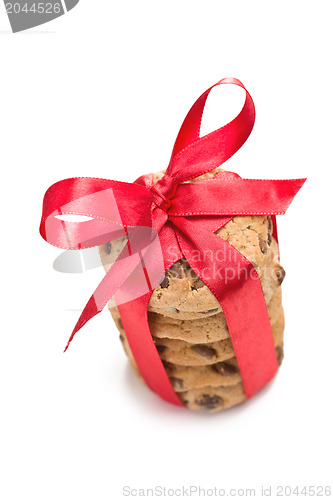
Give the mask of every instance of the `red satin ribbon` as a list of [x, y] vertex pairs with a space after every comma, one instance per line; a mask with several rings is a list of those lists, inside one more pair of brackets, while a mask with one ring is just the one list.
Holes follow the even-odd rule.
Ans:
[[[177, 405], [182, 405], [168, 378], [151, 336], [147, 314], [149, 301], [153, 290], [170, 266], [184, 256], [190, 265], [219, 301], [224, 312], [243, 381], [246, 396], [250, 398], [274, 376], [278, 367], [270, 322], [260, 281], [251, 263], [239, 252], [214, 233], [237, 215], [283, 214], [306, 179], [284, 180], [265, 180], [243, 179], [230, 172], [223, 172], [210, 179], [194, 183], [184, 183], [218, 167], [234, 154], [246, 141], [254, 125], [255, 110], [252, 98], [238, 79], [225, 78], [209, 89], [196, 101], [185, 118], [176, 140], [168, 168], [163, 178], [152, 185], [152, 174], [142, 176], [132, 184], [104, 179], [88, 178], [74, 178], [61, 181], [50, 187], [45, 194], [40, 232], [45, 241], [62, 248], [77, 249], [101, 244], [128, 232], [130, 236], [128, 244], [101, 282], [85, 307], [74, 329], [66, 349], [77, 331], [90, 319], [102, 310], [112, 296], [116, 299], [129, 344], [141, 374], [149, 387], [167, 401]], [[200, 139], [200, 125], [206, 100], [212, 88], [222, 84], [236, 84], [246, 91], [245, 103], [241, 111], [233, 121]], [[58, 218], [62, 214], [76, 214], [92, 217], [84, 222], [65, 222]], [[216, 270], [216, 256], [220, 252], [227, 256]], [[146, 284], [139, 293], [133, 294], [141, 283]], [[205, 259], [198, 262], [197, 253], [205, 254]], [[153, 229], [142, 236], [142, 227]], [[163, 256], [162, 266], [158, 267], [161, 251]]]

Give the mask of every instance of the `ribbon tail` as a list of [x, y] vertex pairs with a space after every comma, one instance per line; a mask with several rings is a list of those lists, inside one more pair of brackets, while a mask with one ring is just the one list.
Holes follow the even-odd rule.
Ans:
[[139, 371], [141, 375], [151, 390], [157, 394], [163, 399], [168, 402], [178, 406], [184, 406], [175, 392], [167, 375], [164, 367], [153, 340], [149, 326], [148, 319], [148, 305], [152, 292], [149, 293], [134, 300], [118, 306], [119, 311], [126, 335], [129, 344]]
[[91, 319], [96, 315], [101, 312], [110, 299], [120, 288], [128, 278], [140, 264], [141, 260], [139, 254], [133, 254], [127, 258], [115, 260], [115, 262], [99, 284], [95, 291], [88, 301], [77, 322], [69, 339], [64, 352], [67, 350], [76, 333]]
[[[266, 304], [259, 276], [251, 264], [239, 251], [217, 236], [204, 230], [204, 223], [202, 228], [184, 218], [175, 218], [178, 227], [176, 231], [177, 237], [183, 252], [190, 265], [208, 287], [220, 303], [225, 315], [230, 335], [242, 378], [244, 388], [247, 398], [250, 398], [270, 381], [278, 371], [278, 365], [274, 342]], [[221, 249], [225, 251], [224, 255], [228, 256], [228, 259], [218, 260], [214, 258]], [[204, 257], [202, 261], [197, 259], [198, 253]], [[203, 253], [209, 247], [210, 252]], [[216, 267], [218, 261], [220, 268]], [[190, 237], [195, 234], [195, 239]]]
[[[131, 301], [123, 302], [117, 305], [128, 343], [139, 371], [149, 388], [164, 400], [178, 406], [184, 406], [173, 389], [153, 340], [148, 321], [148, 306], [153, 290], [150, 290], [150, 292], [142, 295]], [[175, 262], [181, 258], [182, 254], [178, 244], [174, 229], [167, 223], [159, 233], [159, 241], [163, 253], [164, 269], [157, 265], [158, 260], [154, 254], [154, 247], [143, 259], [148, 276], [154, 276], [155, 287], [156, 283], [157, 273], [162, 271], [159, 280], [163, 277], [163, 273]], [[141, 271], [137, 269], [138, 274]]]

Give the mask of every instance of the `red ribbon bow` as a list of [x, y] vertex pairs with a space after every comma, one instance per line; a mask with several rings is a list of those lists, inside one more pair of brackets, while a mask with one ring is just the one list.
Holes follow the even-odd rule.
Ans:
[[[40, 232], [44, 239], [55, 246], [70, 249], [86, 248], [104, 243], [125, 233], [131, 233], [128, 243], [99, 285], [85, 307], [74, 329], [66, 349], [77, 331], [90, 319], [102, 310], [111, 297], [115, 297], [129, 344], [140, 372], [149, 387], [164, 399], [177, 405], [182, 405], [171, 385], [150, 333], [147, 314], [149, 301], [154, 288], [172, 264], [184, 257], [220, 303], [226, 318], [233, 346], [240, 370], [246, 395], [249, 399], [274, 376], [278, 367], [270, 322], [260, 280], [247, 278], [254, 272], [253, 265], [239, 251], [214, 233], [237, 215], [275, 215], [284, 213], [305, 180], [266, 180], [244, 179], [230, 172], [222, 172], [212, 178], [193, 183], [187, 182], [218, 167], [232, 156], [246, 141], [254, 125], [255, 110], [252, 98], [239, 80], [226, 77], [202, 94], [189, 111], [178, 134], [169, 165], [164, 176], [153, 185], [151, 175], [144, 175], [132, 183], [93, 178], [70, 178], [52, 185], [45, 194]], [[247, 92], [243, 109], [233, 121], [200, 139], [200, 128], [203, 110], [209, 93], [215, 86], [226, 83], [238, 85]], [[62, 214], [79, 214], [91, 218], [83, 222], [65, 222], [58, 217]], [[227, 258], [220, 264], [219, 273], [214, 272], [215, 264], [214, 255], [222, 251]], [[203, 261], [192, 256], [209, 249]]]

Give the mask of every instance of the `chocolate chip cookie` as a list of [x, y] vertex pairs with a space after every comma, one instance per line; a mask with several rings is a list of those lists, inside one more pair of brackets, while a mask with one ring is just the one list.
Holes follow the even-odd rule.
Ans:
[[[223, 311], [219, 303], [204, 283], [195, 273], [186, 260], [182, 258], [169, 269], [152, 294], [149, 305], [148, 318], [153, 339], [170, 381], [175, 391], [186, 406], [190, 409], [216, 411], [238, 404], [246, 399], [238, 365]], [[278, 362], [283, 360], [283, 341], [284, 317], [281, 302], [281, 286], [285, 273], [279, 261], [278, 246], [272, 235], [273, 225], [271, 216], [236, 216], [216, 233], [252, 262], [256, 279], [260, 279], [262, 286], [274, 337]], [[127, 241], [127, 235], [122, 236], [100, 247], [101, 260], [106, 270], [110, 268]], [[124, 349], [137, 376], [143, 381], [128, 343], [118, 310], [111, 299], [109, 306], [111, 313], [120, 332], [120, 336]], [[153, 177], [155, 182], [164, 174], [160, 172]], [[218, 172], [206, 174], [200, 178], [209, 178]]]

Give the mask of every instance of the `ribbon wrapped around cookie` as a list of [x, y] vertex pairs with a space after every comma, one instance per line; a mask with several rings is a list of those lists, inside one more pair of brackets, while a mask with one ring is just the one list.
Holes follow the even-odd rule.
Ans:
[[[233, 78], [224, 78], [203, 93], [189, 111], [178, 134], [167, 170], [162, 178], [153, 184], [152, 174], [142, 176], [133, 183], [82, 177], [65, 179], [51, 186], [47, 191], [44, 198], [40, 233], [47, 242], [58, 247], [73, 250], [100, 245], [126, 234], [127, 243], [87, 303], [73, 331], [65, 350], [78, 330], [89, 320], [103, 309], [112, 296], [117, 304], [129, 344], [140, 373], [149, 387], [166, 401], [178, 405], [183, 405], [172, 387], [152, 338], [148, 321], [148, 304], [153, 291], [173, 264], [184, 257], [192, 268], [218, 300], [224, 312], [247, 398], [252, 396], [273, 378], [278, 368], [271, 326], [260, 280], [251, 262], [227, 242], [214, 233], [237, 215], [272, 215], [283, 214], [306, 179], [279, 180], [243, 179], [234, 173], [223, 171], [211, 178], [192, 183], [187, 182], [217, 168], [227, 160], [244, 144], [251, 132], [255, 121], [255, 110], [252, 98], [240, 81]], [[201, 119], [207, 98], [212, 88], [222, 84], [233, 84], [242, 87], [246, 94], [244, 106], [236, 118], [226, 125], [200, 138]], [[78, 222], [64, 220], [67, 214], [85, 216], [86, 221]], [[215, 256], [222, 253], [226, 257], [218, 259], [218, 273]], [[193, 258], [201, 253], [205, 255], [204, 259]], [[273, 235], [277, 238], [275, 222]]]

